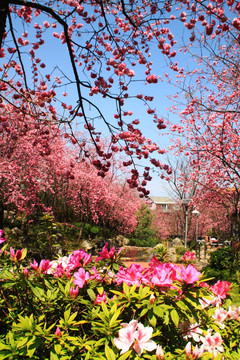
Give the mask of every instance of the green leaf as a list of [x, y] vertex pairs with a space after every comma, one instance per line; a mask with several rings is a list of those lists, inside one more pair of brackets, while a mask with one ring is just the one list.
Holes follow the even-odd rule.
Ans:
[[67, 305], [66, 310], [64, 313], [64, 319], [65, 323], [67, 323], [70, 316], [71, 310], [71, 306], [69, 305]]
[[112, 349], [106, 344], [105, 345], [105, 353], [107, 360], [116, 360], [116, 357]]
[[61, 348], [62, 348], [60, 344], [54, 344], [54, 349], [56, 353], [56, 354], [60, 354], [61, 350]]
[[164, 315], [164, 310], [161, 306], [161, 305], [157, 306], [154, 306], [153, 309], [154, 314], [157, 315], [157, 316], [162, 318]]
[[143, 308], [140, 314], [140, 317], [144, 316], [148, 311], [149, 313], [149, 309], [146, 307], [147, 308]]
[[34, 285], [36, 286], [34, 286], [30, 284], [32, 291], [36, 297], [37, 296], [41, 301], [42, 299], [43, 301], [45, 292], [41, 287]]
[[179, 321], [179, 317], [178, 313], [174, 308], [170, 313], [171, 318], [176, 327], [178, 327]]
[[91, 300], [94, 302], [96, 298], [96, 296], [93, 290], [91, 289], [87, 289], [87, 292]]
[[129, 351], [121, 355], [118, 359], [119, 360], [125, 360], [129, 357], [132, 352], [132, 350], [129, 350]]
[[109, 318], [109, 312], [105, 303], [103, 302], [102, 301], [101, 306], [105, 316], [108, 318]]
[[50, 354], [50, 360], [59, 360], [59, 358], [57, 354], [55, 352], [51, 351]]
[[126, 296], [129, 297], [129, 287], [124, 281], [123, 286], [123, 290]]
[[21, 260], [22, 260], [26, 257], [27, 253], [27, 248], [24, 248], [22, 251], [22, 255]]
[[152, 312], [152, 310], [149, 314], [149, 321], [151, 325], [155, 328], [157, 323], [157, 319], [156, 318]]

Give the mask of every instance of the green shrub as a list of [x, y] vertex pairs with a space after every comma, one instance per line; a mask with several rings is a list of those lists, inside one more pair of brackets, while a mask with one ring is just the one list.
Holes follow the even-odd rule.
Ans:
[[176, 252], [176, 254], [181, 256], [185, 254], [186, 252], [186, 248], [184, 246], [180, 246], [175, 248]]
[[236, 259], [236, 255], [234, 251], [231, 247], [224, 247], [218, 249], [211, 254], [210, 259], [210, 264], [211, 268], [222, 271], [226, 270], [231, 274], [236, 270], [235, 268], [236, 262], [235, 264]]
[[[90, 255], [81, 250], [66, 258], [58, 259], [58, 263], [43, 260], [39, 263], [33, 262], [29, 264], [26, 250], [8, 251], [6, 245], [0, 252], [0, 360], [91, 360], [131, 360], [148, 359], [183, 360], [196, 358], [192, 352], [201, 341], [204, 348], [201, 360], [222, 359], [240, 359], [239, 344], [240, 330], [238, 309], [223, 310], [230, 283], [217, 283], [211, 288], [203, 286], [204, 278], [191, 264], [187, 267], [170, 264], [151, 264], [147, 271], [137, 265], [131, 265], [131, 269], [121, 266], [120, 254], [113, 248], [108, 252], [107, 243], [99, 254], [98, 259], [92, 259]], [[224, 321], [224, 327], [212, 317], [221, 305], [223, 311], [228, 314]], [[218, 344], [209, 347], [204, 341], [206, 336]], [[207, 306], [201, 307], [200, 300], [211, 300]], [[231, 299], [227, 299], [227, 306], [231, 305]]]
[[150, 247], [154, 247], [158, 242], [157, 236], [157, 232], [156, 228], [154, 228], [152, 223], [153, 221], [153, 215], [152, 213], [146, 205], [142, 205], [141, 209], [136, 213], [137, 222], [138, 222], [136, 229], [134, 231], [129, 237], [130, 242], [129, 245], [134, 246]]

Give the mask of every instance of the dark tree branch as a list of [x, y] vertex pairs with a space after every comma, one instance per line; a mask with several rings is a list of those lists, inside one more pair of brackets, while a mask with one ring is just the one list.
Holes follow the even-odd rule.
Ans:
[[6, 25], [6, 22], [8, 10], [9, 0], [1, 0], [0, 9], [0, 49], [1, 49], [3, 41], [4, 34]]

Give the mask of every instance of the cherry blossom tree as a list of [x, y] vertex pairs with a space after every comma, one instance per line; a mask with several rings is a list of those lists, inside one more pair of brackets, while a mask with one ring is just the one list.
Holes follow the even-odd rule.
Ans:
[[[51, 212], [57, 221], [66, 222], [79, 221], [85, 223], [97, 224], [103, 227], [123, 233], [132, 232], [136, 224], [135, 214], [140, 206], [140, 199], [133, 189], [128, 187], [126, 181], [126, 174], [121, 173], [121, 179], [117, 178], [120, 173], [121, 162], [113, 158], [111, 168], [105, 178], [98, 176], [98, 170], [93, 165], [86, 162], [84, 157], [79, 154], [79, 148], [69, 145], [57, 126], [51, 122], [41, 122], [19, 111], [16, 106], [9, 104], [0, 111], [2, 129], [0, 138], [1, 188], [0, 198], [2, 210], [1, 217], [1, 223], [3, 228], [3, 210], [8, 206], [21, 214], [23, 223], [27, 225], [29, 220], [34, 213]], [[94, 154], [94, 149], [88, 148], [88, 152]]]
[[220, 45], [214, 50], [209, 48], [209, 57], [198, 61], [205, 66], [204, 70], [200, 67], [196, 70], [197, 74], [190, 73], [191, 77], [195, 82], [188, 86], [180, 81], [178, 86], [183, 86], [187, 102], [184, 109], [180, 113], [181, 122], [177, 125], [172, 124], [172, 132], [178, 134], [178, 138], [174, 140], [174, 146], [178, 154], [184, 154], [189, 158], [193, 180], [199, 184], [196, 193], [198, 201], [221, 204], [229, 213], [228, 218], [232, 226], [232, 235], [237, 241], [239, 237], [239, 186], [240, 182], [239, 159], [239, 145], [240, 141], [239, 132], [239, 66], [238, 62], [239, 56], [239, 42], [229, 35], [229, 45]]
[[[207, 42], [211, 38], [217, 41], [229, 33], [239, 42], [239, 5], [237, 1], [231, 0], [203, 1], [187, 0], [149, 2], [145, 0], [133, 1], [83, 1], [63, 0], [44, 1], [6, 0], [2, 2], [0, 38], [2, 64], [1, 69], [1, 104], [3, 108], [14, 99], [20, 99], [23, 104], [21, 110], [39, 119], [52, 119], [68, 126], [67, 133], [72, 142], [77, 142], [82, 150], [88, 156], [85, 145], [74, 133], [77, 125], [88, 130], [90, 139], [94, 144], [99, 159], [89, 159], [98, 167], [101, 177], [107, 173], [113, 152], [124, 151], [130, 159], [124, 165], [132, 167], [132, 173], [129, 179], [130, 187], [137, 187], [143, 195], [147, 196], [146, 183], [149, 179], [148, 169], [143, 171], [143, 183], [139, 181], [139, 172], [133, 167], [137, 160], [149, 159], [152, 165], [160, 169], [164, 168], [158, 156], [164, 151], [158, 145], [146, 137], [141, 129], [142, 119], [134, 115], [132, 108], [133, 100], [142, 104], [145, 112], [143, 118], [148, 116], [159, 130], [166, 128], [163, 119], [158, 116], [153, 96], [154, 88], [164, 75], [161, 68], [166, 59], [169, 66], [169, 74], [175, 72], [181, 75], [183, 70], [180, 64], [177, 49], [183, 49], [183, 45], [176, 47], [180, 28], [189, 31], [187, 38], [192, 43], [199, 36], [202, 42]], [[62, 52], [53, 66], [44, 52], [48, 43], [49, 49], [53, 45], [62, 46]], [[108, 152], [103, 151], [99, 143], [99, 139], [106, 130], [111, 138]], [[160, 63], [160, 69], [153, 63], [157, 49], [162, 56]], [[138, 83], [145, 84], [146, 93], [139, 92]], [[10, 89], [14, 93], [8, 97]], [[71, 98], [67, 101], [69, 92]]]

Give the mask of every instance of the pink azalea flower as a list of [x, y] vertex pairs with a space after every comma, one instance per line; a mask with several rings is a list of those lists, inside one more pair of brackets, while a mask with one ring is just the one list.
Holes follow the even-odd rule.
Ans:
[[177, 280], [177, 273], [174, 267], [167, 263], [165, 263], [155, 268], [152, 278], [152, 283], [162, 287], [171, 286], [173, 281], [176, 280]]
[[61, 331], [59, 327], [57, 327], [55, 333], [55, 334], [59, 339], [61, 336]]
[[140, 323], [138, 323], [138, 329], [134, 334], [136, 341], [133, 346], [133, 348], [140, 357], [143, 351], [143, 350], [150, 351], [152, 351], [156, 349], [157, 347], [156, 343], [150, 339], [152, 335], [153, 329], [152, 327], [145, 327]]
[[200, 358], [204, 351], [204, 349], [203, 344], [199, 349], [197, 345], [195, 347], [193, 351], [192, 350], [192, 346], [191, 342], [188, 342], [185, 348], [186, 354], [187, 356], [193, 360]]
[[214, 355], [212, 356], [215, 357], [219, 354], [219, 353], [224, 351], [222, 344], [223, 341], [222, 340], [220, 333], [215, 333], [212, 337], [212, 329], [208, 329], [207, 331], [207, 335], [205, 337], [201, 337], [201, 340], [203, 344], [204, 351], [207, 351]]
[[201, 275], [201, 273], [192, 265], [188, 265], [187, 268], [183, 267], [181, 269], [181, 279], [188, 284], [192, 284], [197, 281], [198, 281]]
[[117, 274], [117, 285], [119, 285], [124, 282], [128, 285], [130, 286], [135, 284], [139, 284], [137, 285], [140, 286], [142, 278], [143, 267], [140, 265], [136, 264], [132, 264], [129, 268], [126, 268], [120, 267], [119, 271]]
[[15, 254], [15, 252], [13, 248], [11, 246], [10, 248], [10, 255], [12, 258], [14, 262], [16, 262], [20, 261], [23, 255], [23, 250], [25, 249], [20, 250], [19, 248]]
[[113, 246], [110, 250], [110, 253], [108, 250], [108, 242], [107, 242], [102, 249], [102, 250], [103, 251], [99, 252], [99, 256], [96, 259], [96, 261], [99, 261], [104, 259], [108, 259], [113, 257], [115, 252], [115, 248]]
[[30, 265], [32, 268], [33, 269], [36, 271], [38, 270], [38, 264], [34, 258], [33, 263], [30, 263]]
[[130, 349], [131, 345], [139, 356], [142, 354], [143, 350], [152, 351], [156, 349], [157, 347], [156, 343], [150, 339], [152, 335], [153, 329], [152, 327], [145, 327], [140, 323], [135, 320], [131, 320], [129, 324], [122, 324], [123, 328], [119, 330], [119, 337], [114, 339], [114, 343], [117, 348], [121, 350], [120, 355], [126, 352]]
[[74, 278], [73, 282], [74, 284], [79, 286], [79, 288], [82, 288], [87, 280], [89, 280], [90, 276], [89, 273], [84, 270], [84, 268], [80, 268], [77, 272], [74, 273]]
[[162, 347], [163, 346], [157, 345], [156, 352], [156, 359], [159, 360], [164, 360], [165, 357]]
[[51, 267], [50, 261], [48, 260], [41, 260], [39, 266], [38, 264], [35, 259], [34, 259], [33, 263], [30, 263], [30, 265], [34, 270], [39, 272], [40, 273], [47, 274], [49, 270]]
[[1, 244], [7, 240], [7, 238], [2, 237], [4, 236], [4, 232], [1, 228], [0, 230], [0, 244]]
[[71, 256], [70, 257], [69, 261], [69, 265], [72, 269], [72, 270], [78, 267], [81, 267], [87, 265], [90, 261], [91, 263], [92, 258], [91, 254], [86, 253], [84, 250], [74, 250]]
[[229, 318], [236, 319], [236, 320], [240, 320], [240, 307], [238, 308], [232, 308], [230, 305], [229, 307], [228, 314]]
[[107, 242], [102, 249], [102, 250], [103, 251], [99, 252], [99, 256], [96, 259], [96, 261], [99, 261], [105, 259], [112, 259], [115, 255], [115, 253], [117, 257], [121, 252], [122, 250], [122, 248], [119, 249], [117, 253], [116, 254], [116, 250], [113, 246], [108, 252], [108, 242]]
[[76, 288], [72, 287], [71, 287], [69, 292], [70, 296], [74, 299], [77, 297], [79, 290], [78, 285]]
[[214, 313], [212, 317], [213, 317], [213, 318], [222, 329], [226, 326], [223, 323], [228, 316], [228, 312], [222, 308], [217, 308]]
[[135, 339], [133, 335], [137, 327], [137, 322], [136, 320], [132, 320], [129, 324], [120, 324], [123, 326], [119, 331], [118, 336], [119, 334], [118, 338], [114, 338], [114, 340], [113, 340], [116, 347], [121, 350], [120, 354], [127, 352], [132, 345], [134, 343]]
[[194, 252], [190, 252], [189, 249], [183, 256], [183, 260], [186, 261], [194, 260], [197, 259], [195, 254]]
[[189, 338], [193, 338], [194, 341], [199, 342], [200, 340], [200, 335], [202, 335], [202, 331], [199, 327], [199, 324], [197, 323], [193, 324], [189, 324], [191, 325], [185, 324], [180, 325], [180, 328], [184, 331], [184, 335], [183, 337], [186, 341]]
[[228, 292], [231, 288], [231, 283], [227, 281], [222, 281], [218, 280], [217, 283], [210, 287], [210, 288], [214, 294], [218, 296], [222, 299], [225, 299], [228, 294]]
[[103, 300], [104, 303], [107, 303], [107, 298], [105, 290], [102, 295], [99, 294], [97, 295], [94, 303], [97, 304], [101, 304]]
[[25, 277], [28, 278], [29, 272], [28, 268], [24, 268], [23, 272]]

